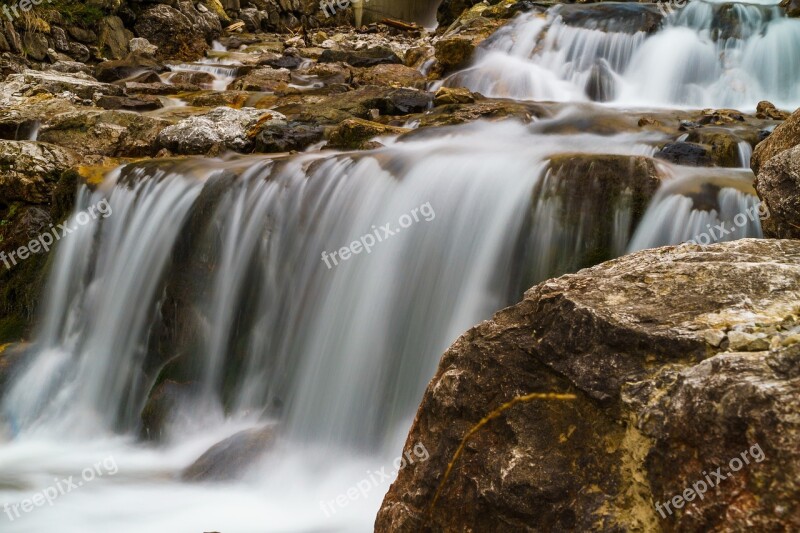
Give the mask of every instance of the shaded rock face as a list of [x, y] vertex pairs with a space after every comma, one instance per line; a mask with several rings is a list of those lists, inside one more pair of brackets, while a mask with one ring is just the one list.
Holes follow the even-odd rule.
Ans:
[[800, 144], [777, 155], [761, 166], [755, 181], [755, 186], [760, 198], [766, 203], [770, 216], [762, 220], [762, 228], [766, 237], [800, 239], [800, 180]]
[[[706, 247], [686, 246], [648, 250], [540, 284], [527, 292], [523, 301], [467, 332], [445, 353], [422, 401], [405, 447], [422, 442], [431, 453], [430, 459], [401, 471], [386, 497], [377, 518], [375, 531], [685, 531], [736, 530], [785, 531], [800, 528], [800, 421], [795, 417], [800, 404], [800, 315], [800, 242], [744, 240]], [[524, 399], [531, 393], [569, 393], [574, 399]], [[719, 467], [723, 480], [711, 476], [701, 499], [699, 482]], [[694, 496], [685, 491], [696, 485]]]
[[666, 145], [658, 152], [655, 155], [656, 158], [663, 159], [672, 163], [680, 165], [693, 166], [712, 166], [714, 163], [710, 147], [690, 142], [674, 142]]
[[[164, 58], [191, 60], [201, 56], [208, 46], [205, 36], [198, 29], [186, 15], [177, 9], [163, 4], [158, 4], [147, 9], [139, 15], [134, 28], [137, 36], [147, 39], [151, 43], [158, 47], [158, 56]], [[212, 38], [216, 37], [221, 29], [220, 25], [218, 32], [209, 32]]]
[[783, 152], [800, 144], [800, 110], [793, 113], [786, 121], [777, 126], [773, 132], [763, 141], [757, 145], [752, 156], [751, 163], [751, 167], [755, 174], [758, 175], [762, 166], [774, 157]]

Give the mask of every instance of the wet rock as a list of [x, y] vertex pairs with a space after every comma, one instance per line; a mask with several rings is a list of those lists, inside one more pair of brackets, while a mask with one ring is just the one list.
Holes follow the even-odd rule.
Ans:
[[398, 64], [384, 64], [373, 67], [359, 70], [354, 74], [354, 79], [358, 84], [365, 85], [383, 85], [395, 87], [411, 87], [424, 89], [427, 83], [426, 79], [417, 69]]
[[348, 149], [360, 149], [371, 147], [367, 142], [377, 136], [392, 135], [396, 135], [406, 133], [412, 130], [404, 128], [400, 128], [360, 119], [349, 119], [344, 121], [330, 132], [327, 148]]
[[143, 73], [143, 71], [154, 72], [162, 72], [166, 69], [160, 63], [149, 57], [135, 53], [131, 53], [123, 59], [102, 62], [95, 67], [95, 74], [98, 80], [109, 83], [130, 78]]
[[565, 24], [576, 27], [614, 33], [621, 33], [634, 34], [638, 32], [653, 33], [660, 27], [664, 16], [656, 5], [652, 3], [630, 3], [604, 2], [602, 3], [560, 5], [558, 12]]
[[475, 102], [475, 97], [469, 89], [463, 88], [458, 88], [442, 87], [435, 93], [434, 102], [433, 100], [434, 106], [457, 104], [470, 104]]
[[674, 142], [666, 145], [658, 152], [655, 155], [656, 158], [662, 159], [678, 165], [693, 166], [713, 166], [714, 162], [712, 157], [710, 148], [698, 144], [686, 142]]
[[181, 383], [170, 380], [166, 380], [159, 384], [150, 394], [141, 414], [141, 437], [147, 440], [156, 441], [162, 440], [165, 436], [165, 432], [170, 423], [175, 421], [182, 407], [190, 406], [196, 395], [196, 386], [192, 384]]
[[[0, 344], [0, 390], [7, 390], [6, 387], [23, 364], [30, 345], [22, 343], [17, 343], [13, 344]], [[4, 342], [4, 335], [0, 330], [0, 343]], [[1, 437], [3, 432], [0, 432]]]
[[[781, 152], [761, 166], [755, 181], [755, 187], [759, 196], [766, 205], [769, 213], [769, 217], [762, 219], [762, 228], [766, 237], [799, 239], [800, 233], [800, 145]], [[770, 142], [775, 133], [764, 142]]]
[[322, 127], [314, 124], [293, 122], [283, 125], [272, 125], [262, 128], [255, 140], [255, 152], [274, 153], [297, 151], [301, 151], [322, 140], [324, 131]]
[[752, 156], [751, 165], [752, 170], [758, 175], [762, 166], [768, 162], [769, 160], [782, 152], [800, 144], [800, 110], [793, 113], [787, 120], [775, 128], [775, 130], [762, 142], [757, 145]]
[[79, 153], [117, 157], [136, 157], [153, 156], [157, 151], [155, 143], [157, 135], [171, 123], [163, 119], [126, 111], [82, 111], [62, 114], [54, 117], [40, 130], [39, 140], [67, 147]]
[[362, 50], [353, 51], [333, 50], [327, 50], [323, 51], [318, 60], [321, 63], [332, 63], [341, 62], [346, 63], [354, 67], [370, 67], [382, 64], [402, 64], [403, 62], [391, 48], [383, 46], [375, 46]]
[[465, 37], [457, 37], [444, 38], [435, 44], [435, 53], [438, 65], [443, 74], [466, 67], [472, 59], [475, 49], [475, 45], [472, 39]]
[[54, 185], [60, 178], [62, 174], [74, 166], [77, 161], [75, 154], [66, 148], [45, 143], [30, 141], [0, 141], [0, 199], [1, 203], [22, 202], [30, 204], [48, 203]]
[[251, 71], [234, 81], [229, 87], [230, 90], [270, 92], [274, 92], [287, 89], [288, 85], [291, 80], [291, 75], [288, 69], [258, 68]]
[[90, 100], [97, 94], [106, 95], [120, 96], [124, 93], [120, 87], [100, 82], [88, 75], [77, 73], [68, 75], [54, 72], [43, 72], [27, 70], [21, 74], [12, 74], [6, 79], [6, 83], [15, 87], [20, 94], [29, 95], [45, 92], [56, 95], [66, 92], [74, 94], [80, 98]]
[[111, 110], [120, 110], [142, 112], [155, 110], [163, 107], [161, 100], [154, 96], [143, 95], [137, 98], [113, 96], [103, 96], [96, 100], [95, 105], [104, 109]]
[[213, 446], [194, 463], [185, 469], [181, 475], [183, 481], [197, 482], [204, 481], [223, 481], [237, 479], [262, 458], [274, 445], [276, 434], [275, 426], [268, 426], [263, 428], [259, 428], [242, 431], [223, 441]]
[[257, 133], [257, 129], [251, 136], [250, 132], [255, 128], [260, 129], [272, 124], [284, 124], [285, 118], [279, 113], [249, 108], [238, 110], [226, 107], [220, 107], [204, 115], [193, 116], [163, 130], [158, 137], [158, 147], [167, 149], [174, 154], [185, 154], [189, 155], [202, 154], [226, 149], [241, 152], [250, 152], [254, 146], [253, 138]]
[[[800, 486], [794, 482], [800, 474], [800, 426], [795, 415], [800, 405], [800, 345], [780, 346], [798, 326], [797, 301], [800, 296], [800, 242], [743, 240], [706, 247], [685, 246], [641, 251], [581, 272], [545, 282], [528, 291], [523, 301], [468, 331], [445, 353], [424, 397], [404, 448], [423, 443], [431, 458], [402, 469], [385, 498], [374, 527], [376, 531], [497, 531], [558, 531], [685, 531], [792, 530], [800, 526]], [[707, 332], [733, 329], [757, 335], [765, 333], [777, 341], [771, 351], [740, 353], [706, 343]], [[685, 492], [719, 466], [725, 478], [699, 498]], [[567, 397], [535, 398], [529, 394], [567, 393]], [[678, 495], [691, 502], [671, 504]]]
[[761, 119], [782, 120], [787, 120], [791, 114], [780, 110], [778, 110], [771, 102], [765, 101], [760, 101], [757, 105], [756, 117]]
[[216, 79], [212, 74], [206, 72], [192, 71], [182, 71], [180, 72], [176, 72], [169, 77], [169, 82], [177, 84], [187, 84], [194, 85], [205, 88], [210, 88]]
[[519, 102], [501, 100], [499, 101], [482, 100], [471, 104], [449, 104], [439, 106], [419, 117], [420, 127], [427, 127], [455, 125], [482, 119], [502, 119], [511, 117], [524, 122], [530, 122], [534, 116], [541, 116], [541, 111], [537, 106]]
[[[162, 82], [151, 82], [145, 83], [126, 81], [124, 82], [118, 82], [125, 90], [128, 95], [173, 95], [181, 93], [198, 91], [202, 88], [192, 85], [167, 84]], [[152, 73], [147, 74], [148, 78]]]
[[702, 128], [691, 132], [686, 141], [703, 145], [710, 147], [710, 154], [716, 166], [731, 168], [735, 168], [739, 167], [739, 139], [730, 133], [724, 130], [709, 128]]

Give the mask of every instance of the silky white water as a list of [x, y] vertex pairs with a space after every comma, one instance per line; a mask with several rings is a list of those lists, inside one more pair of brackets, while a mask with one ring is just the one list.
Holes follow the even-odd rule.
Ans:
[[[383, 138], [384, 148], [360, 153], [305, 153], [290, 158], [258, 156], [147, 162], [116, 170], [97, 190], [80, 189], [75, 214], [106, 199], [113, 214], [81, 227], [58, 244], [29, 360], [0, 397], [0, 504], [17, 504], [111, 457], [115, 469], [27, 513], [2, 507], [0, 531], [201, 532], [369, 531], [391, 480], [385, 479], [343, 506], [331, 502], [381, 469], [391, 473], [422, 394], [444, 351], [460, 334], [518, 298], [535, 282], [580, 268], [594, 227], [608, 228], [603, 250], [609, 257], [644, 248], [688, 241], [757, 207], [750, 171], [742, 169], [696, 169], [655, 162], [662, 184], [640, 222], [635, 220], [631, 190], [598, 210], [589, 209], [596, 198], [586, 195], [584, 204], [570, 202], [561, 181], [575, 177], [553, 169], [549, 159], [564, 152], [650, 158], [671, 137], [648, 131], [609, 134], [577, 133], [596, 113], [615, 111], [585, 104], [563, 106], [554, 116], [525, 124], [510, 120], [418, 131], [401, 139]], [[545, 16], [523, 15], [489, 42], [475, 65], [447, 81], [492, 95], [516, 98], [663, 106], [750, 105], [765, 97], [782, 106], [795, 100], [797, 23], [782, 18], [774, 6], [734, 5], [737, 34], [726, 36], [709, 21], [721, 5], [697, 1], [652, 32], [637, 31], [630, 17], [566, 17], [556, 7]], [[277, 443], [232, 482], [199, 484], [180, 481], [181, 473], [213, 445], [242, 430], [275, 423]], [[142, 414], [151, 391], [166, 379], [191, 383], [155, 435], [142, 430]], [[226, 86], [236, 65], [209, 63], [174, 68], [209, 71]], [[375, 234], [373, 248], [343, 260], [340, 249]], [[757, 217], [718, 240], [761, 235]], [[753, 148], [743, 140], [738, 149], [740, 166], [747, 167]], [[417, 219], [403, 228], [399, 221], [416, 210]], [[587, 187], [599, 186], [592, 176], [580, 176]], [[325, 262], [336, 251], [339, 264]]]
[[[528, 125], [515, 122], [481, 123], [419, 134], [401, 142], [385, 138], [386, 148], [362, 155], [308, 154], [290, 160], [253, 157], [140, 166], [113, 173], [96, 192], [81, 191], [76, 212], [106, 198], [114, 212], [67, 237], [57, 251], [31, 363], [6, 392], [1, 404], [7, 442], [0, 446], [0, 496], [5, 503], [19, 501], [56, 479], [112, 455], [120, 470], [61, 497], [56, 506], [38, 509], [4, 525], [4, 531], [39, 531], [47, 524], [64, 523], [63, 530], [164, 531], [263, 531], [368, 530], [389, 481], [335, 512], [321, 508], [374, 470], [392, 466], [422, 393], [443, 352], [461, 332], [518, 298], [527, 285], [551, 275], [554, 268], [578, 268], [562, 261], [582, 246], [581, 236], [560, 223], [560, 202], [532, 203], [532, 190], [547, 173], [547, 158], [567, 147], [588, 153], [651, 156], [662, 138], [654, 133], [603, 135], [542, 133], [575, 115], [569, 108], [557, 117]], [[277, 421], [280, 436], [276, 449], [232, 486], [198, 485], [177, 481], [180, 472], [213, 444], [240, 429]], [[139, 413], [162, 368], [183, 357], [199, 385], [164, 429], [160, 446], [138, 443]], [[328, 269], [320, 254], [334, 251], [390, 222], [395, 230], [402, 216], [425, 204], [419, 220], [361, 254]], [[585, 223], [613, 225], [613, 254], [622, 253], [633, 230], [626, 204], [608, 206], [607, 215]], [[191, 333], [170, 343], [166, 356], [152, 345], [175, 304], [176, 288], [188, 283], [196, 287], [181, 296], [182, 312], [170, 319]], [[561, 245], [566, 253], [544, 261], [535, 248], [520, 247], [529, 233], [537, 236], [539, 247]]]
[[544, 15], [535, 12], [520, 14], [513, 23], [499, 31], [483, 44], [474, 65], [449, 77], [444, 84], [452, 86], [464, 86], [488, 96], [530, 100], [581, 101], [592, 100], [627, 106], [658, 107], [733, 107], [739, 109], [754, 109], [759, 101], [768, 100], [781, 108], [792, 110], [800, 105], [800, 97], [794, 89], [800, 81], [800, 21], [787, 18], [776, 2], [727, 3], [720, 0], [693, 0], [684, 7], [671, 11], [658, 8], [652, 4], [612, 3], [554, 6]]

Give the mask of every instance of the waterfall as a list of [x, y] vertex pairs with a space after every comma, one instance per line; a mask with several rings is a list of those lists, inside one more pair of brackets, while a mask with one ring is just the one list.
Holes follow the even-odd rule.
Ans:
[[488, 96], [534, 100], [579, 101], [589, 100], [639, 106], [674, 107], [678, 106], [755, 108], [758, 101], [768, 100], [783, 108], [795, 109], [800, 103], [793, 89], [800, 80], [800, 21], [786, 18], [782, 9], [773, 3], [730, 3], [714, 0], [693, 0], [683, 8], [664, 17], [652, 4], [622, 4], [558, 5], [548, 10], [546, 16], [536, 12], [522, 14], [484, 43], [473, 66], [452, 75], [445, 81], [446, 85], [467, 87]]
[[672, 175], [659, 189], [628, 247], [628, 252], [691, 241], [704, 245], [744, 238], [763, 238], [759, 216], [759, 201], [752, 187], [752, 173], [748, 170], [718, 169], [701, 169], [686, 167], [672, 167], [669, 171]]

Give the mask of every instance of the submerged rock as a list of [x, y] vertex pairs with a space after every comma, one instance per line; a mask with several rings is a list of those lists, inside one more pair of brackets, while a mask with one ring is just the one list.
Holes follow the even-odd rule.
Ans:
[[276, 435], [274, 425], [265, 427], [247, 430], [238, 433], [212, 447], [196, 461], [184, 470], [181, 476], [182, 480], [195, 482], [204, 481], [222, 481], [236, 479], [240, 477], [264, 456], [274, 444]]
[[[226, 149], [241, 152], [251, 151], [253, 147], [253, 140], [259, 129], [272, 124], [283, 124], [286, 118], [278, 112], [246, 108], [238, 110], [226, 107], [219, 107], [204, 115], [190, 117], [172, 126], [165, 128], [158, 136], [158, 146], [176, 154], [197, 155]], [[250, 131], [258, 127], [254, 132]]]
[[[421, 443], [430, 451], [430, 459], [403, 469], [387, 494], [376, 521], [375, 531], [661, 531], [739, 530], [782, 531], [800, 528], [800, 462], [800, 423], [795, 415], [800, 407], [800, 312], [800, 242], [743, 240], [703, 247], [687, 246], [646, 250], [532, 287], [522, 301], [467, 332], [446, 352], [424, 396], [405, 447]], [[769, 339], [771, 348], [738, 344], [739, 351], [730, 350], [733, 331]], [[706, 475], [719, 467], [724, 478], [709, 486]], [[567, 393], [567, 397], [535, 398], [530, 393]]]

